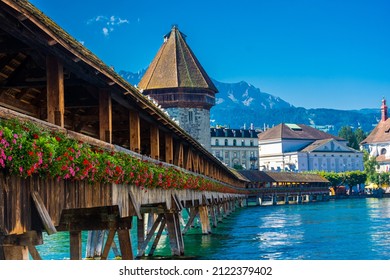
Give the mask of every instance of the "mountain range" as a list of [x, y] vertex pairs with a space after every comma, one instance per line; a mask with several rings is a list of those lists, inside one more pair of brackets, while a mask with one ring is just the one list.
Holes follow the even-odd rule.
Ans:
[[[216, 105], [210, 110], [211, 126], [226, 126], [232, 128], [248, 128], [252, 125], [256, 128], [263, 130], [277, 125], [281, 123], [293, 123], [310, 125], [317, 128], [336, 135], [342, 126], [350, 126], [353, 128], [361, 128], [364, 132], [369, 132], [375, 127], [379, 120], [380, 116], [380, 109], [342, 110], [322, 108], [308, 109], [301, 107], [295, 107], [290, 103], [276, 96], [263, 92], [258, 88], [244, 81], [233, 83], [223, 83], [216, 80], [212, 79], [219, 92], [216, 95]], [[132, 85], [137, 85], [145, 72], [145, 70], [134, 73], [122, 70], [118, 73]]]

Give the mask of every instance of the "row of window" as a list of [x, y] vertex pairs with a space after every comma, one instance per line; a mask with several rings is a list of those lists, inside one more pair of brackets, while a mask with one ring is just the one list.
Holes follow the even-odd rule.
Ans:
[[[223, 151], [215, 151], [215, 156], [219, 158], [222, 157], [223, 153]], [[256, 158], [258, 153], [251, 151], [249, 155], [250, 155], [250, 158]], [[225, 151], [224, 156], [226, 158], [230, 158], [230, 153], [229, 151]], [[236, 152], [232, 152], [232, 158], [235, 158], [240, 155]], [[244, 151], [241, 152], [242, 158], [246, 158], [246, 152]]]
[[[215, 142], [215, 146], [220, 146], [219, 139], [216, 139]], [[228, 143], [228, 139], [225, 139], [224, 142], [224, 146], [229, 146]], [[237, 146], [237, 140], [235, 139], [233, 139], [233, 146]], [[245, 140], [241, 140], [241, 146], [245, 146]], [[254, 146], [254, 141], [252, 140], [250, 140], [250, 144], [248, 145], [253, 146]]]

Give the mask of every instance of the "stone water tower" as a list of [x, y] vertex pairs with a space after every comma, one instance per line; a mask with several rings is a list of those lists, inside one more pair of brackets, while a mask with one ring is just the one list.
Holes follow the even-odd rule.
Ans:
[[215, 103], [215, 95], [218, 91], [186, 42], [186, 35], [180, 32], [175, 24], [169, 33], [164, 36], [164, 42], [139, 83], [138, 88], [142, 90], [145, 95], [148, 95], [157, 101], [159, 105], [167, 111], [171, 118], [175, 119], [181, 127], [209, 151], [211, 150], [210, 123], [210, 109]]

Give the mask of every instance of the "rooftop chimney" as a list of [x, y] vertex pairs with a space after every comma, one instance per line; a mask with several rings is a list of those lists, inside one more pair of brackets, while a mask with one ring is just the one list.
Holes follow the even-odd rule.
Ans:
[[388, 112], [385, 98], [382, 99], [381, 112], [381, 121], [386, 121], [388, 118]]

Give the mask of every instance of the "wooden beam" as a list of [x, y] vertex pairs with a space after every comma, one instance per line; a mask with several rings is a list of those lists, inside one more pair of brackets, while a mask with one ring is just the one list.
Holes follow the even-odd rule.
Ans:
[[125, 228], [121, 229], [118, 229], [118, 236], [120, 247], [122, 258], [122, 260], [133, 260], [134, 258], [130, 236], [130, 234], [129, 229]]
[[128, 217], [120, 218], [119, 213], [119, 209], [117, 205], [112, 206], [96, 207], [89, 208], [85, 208], [63, 209], [61, 215], [59, 225], [55, 228], [59, 231], [72, 231], [93, 230], [97, 230], [116, 229], [122, 227], [126, 227], [130, 228], [131, 226], [132, 217]]
[[165, 133], [165, 162], [172, 164], [173, 164], [173, 139], [172, 134], [168, 133]]
[[159, 214], [158, 217], [152, 226], [149, 232], [144, 240], [139, 244], [139, 248], [138, 257], [144, 256], [147, 246], [154, 234], [157, 228], [164, 217], [164, 215], [163, 214]]
[[82, 246], [81, 231], [70, 231], [70, 259], [73, 260], [81, 260], [82, 258]]
[[107, 90], [99, 90], [99, 137], [100, 139], [109, 143], [112, 143], [112, 102], [110, 92]]
[[166, 225], [166, 220], [164, 219], [162, 219], [159, 230], [157, 234], [153, 243], [149, 252], [150, 257], [151, 256], [153, 255], [155, 250], [157, 247], [159, 241], [161, 237], [163, 231]]
[[189, 213], [190, 211], [190, 216], [186, 225], [182, 232], [183, 236], [188, 231], [190, 227], [192, 227], [195, 217], [197, 216], [199, 212], [199, 208], [197, 207], [191, 207]]
[[47, 210], [43, 202], [43, 201], [38, 192], [32, 190], [31, 195], [31, 196], [34, 202], [36, 208], [38, 212], [43, 225], [46, 231], [49, 235], [56, 233], [57, 231]]
[[184, 157], [183, 146], [182, 142], [177, 142], [177, 143], [174, 147], [174, 165], [181, 167], [183, 167], [184, 161]]
[[101, 258], [101, 260], [106, 260], [108, 256], [109, 251], [113, 243], [116, 231], [117, 230], [110, 230], [108, 234], [108, 235], [105, 246], [104, 247], [103, 252]]
[[184, 244], [179, 222], [178, 213], [166, 212], [165, 214], [165, 218], [167, 225], [168, 234], [170, 243], [171, 251], [172, 255], [176, 256], [180, 256], [184, 254]]
[[47, 112], [48, 122], [55, 124], [61, 127], [64, 127], [64, 81], [63, 66], [58, 60], [58, 59], [52, 56], [47, 56], [46, 61], [47, 88]]
[[155, 125], [152, 124], [150, 127], [150, 143], [151, 157], [158, 160], [160, 158], [159, 139], [159, 128]]
[[202, 232], [203, 234], [207, 234], [211, 233], [210, 223], [207, 206], [206, 205], [202, 206], [204, 205], [200, 206], [199, 207], [199, 215], [201, 224]]
[[137, 111], [130, 110], [129, 113], [130, 134], [130, 150], [140, 153], [141, 147], [140, 125], [140, 119], [139, 115]]
[[42, 260], [42, 259], [39, 253], [35, 247], [35, 246], [30, 244], [29, 246], [28, 244], [28, 249], [30, 254], [34, 261], [35, 260]]

